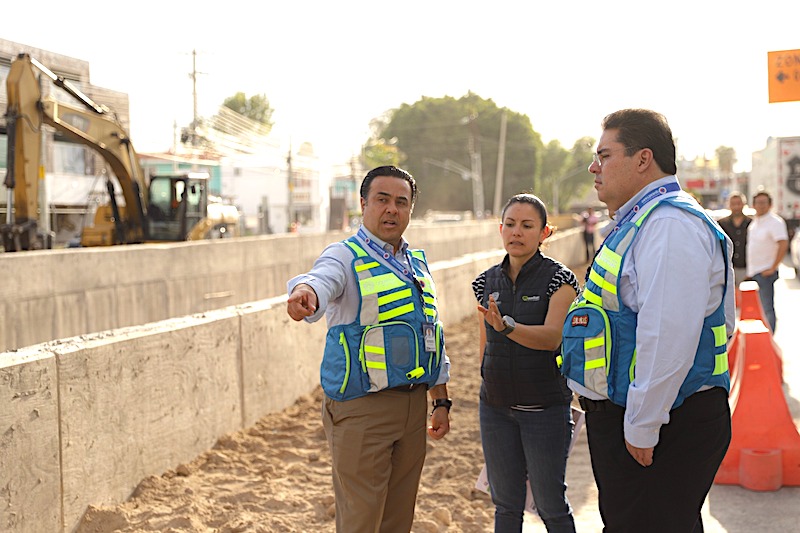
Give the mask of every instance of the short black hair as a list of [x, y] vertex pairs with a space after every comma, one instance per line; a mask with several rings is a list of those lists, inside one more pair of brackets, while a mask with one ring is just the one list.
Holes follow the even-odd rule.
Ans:
[[677, 174], [676, 157], [676, 150], [671, 130], [664, 115], [651, 110], [643, 109], [623, 109], [607, 115], [602, 122], [602, 130], [618, 129], [617, 140], [626, 147], [625, 154], [631, 156], [640, 149], [647, 148], [653, 152], [654, 159], [661, 170], [669, 175]]
[[754, 204], [756, 199], [760, 196], [766, 197], [768, 201], [768, 205], [772, 206], [772, 198], [770, 194], [765, 190], [761, 190], [755, 193], [753, 197], [753, 202]]
[[360, 190], [360, 197], [366, 201], [368, 197], [372, 180], [377, 177], [384, 176], [395, 177], [403, 179], [409, 183], [411, 190], [411, 205], [414, 205], [418, 192], [415, 180], [409, 172], [395, 166], [383, 166], [372, 169], [368, 172], [362, 182]]

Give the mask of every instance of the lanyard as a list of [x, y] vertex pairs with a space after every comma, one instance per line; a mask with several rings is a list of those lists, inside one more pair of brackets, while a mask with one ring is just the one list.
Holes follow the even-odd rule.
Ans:
[[409, 266], [404, 265], [394, 257], [394, 255], [388, 252], [383, 249], [369, 237], [368, 237], [361, 227], [358, 232], [358, 236], [363, 239], [370, 248], [388, 262], [396, 269], [409, 279], [422, 294], [423, 290], [422, 286], [417, 278], [411, 273], [412, 263], [407, 251], [404, 253]]
[[[635, 215], [641, 211], [645, 204], [668, 193], [681, 190], [678, 182], [672, 182], [665, 185], [654, 188], [647, 192], [616, 224], [612, 231], [608, 233], [603, 242], [595, 254], [595, 258], [599, 254], [600, 250], [605, 246], [606, 241], [624, 225], [632, 219]], [[586, 272], [586, 279], [588, 280], [591, 264]]]
[[604, 245], [605, 242], [611, 235], [619, 230], [623, 225], [631, 220], [636, 214], [640, 212], [643, 207], [652, 200], [671, 192], [679, 191], [681, 186], [676, 182], [672, 182], [662, 186], [657, 187], [649, 191], [618, 221], [613, 229], [606, 237], [603, 242]]

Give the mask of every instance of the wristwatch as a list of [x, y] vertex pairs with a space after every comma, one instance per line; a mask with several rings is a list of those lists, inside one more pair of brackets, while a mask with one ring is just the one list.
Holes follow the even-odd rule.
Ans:
[[509, 315], [504, 315], [502, 318], [505, 329], [499, 332], [504, 335], [507, 335], [514, 331], [516, 324], [515, 320]]
[[451, 399], [444, 399], [441, 398], [432, 400], [432, 411], [439, 407], [443, 407], [447, 409], [448, 413], [449, 413], [453, 403]]

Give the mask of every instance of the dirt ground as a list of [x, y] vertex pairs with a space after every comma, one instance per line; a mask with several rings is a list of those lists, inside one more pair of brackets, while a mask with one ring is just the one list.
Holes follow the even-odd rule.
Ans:
[[[320, 418], [321, 390], [317, 389], [284, 411], [267, 415], [252, 427], [221, 438], [211, 450], [160, 475], [145, 478], [128, 501], [116, 506], [89, 507], [77, 533], [139, 532], [200, 532], [204, 533], [265, 532], [333, 532], [335, 528], [329, 454]], [[451, 432], [441, 441], [429, 440], [412, 533], [481, 533], [493, 531], [493, 508], [489, 496], [473, 487], [483, 464], [479, 433], [478, 410], [479, 373], [477, 320], [473, 318], [447, 327], [447, 350], [453, 364], [449, 392], [454, 401], [451, 419]], [[714, 484], [703, 510], [706, 533], [797, 532], [800, 521], [800, 487], [783, 487], [775, 492], [753, 492], [738, 486]], [[792, 272], [784, 271], [775, 304], [787, 327], [777, 333], [776, 340], [783, 348], [785, 390], [796, 425], [800, 420], [800, 364], [796, 348], [800, 343], [800, 329], [788, 327], [800, 312], [800, 285]], [[591, 470], [585, 428], [579, 434], [567, 467], [568, 496], [574, 509], [577, 532], [599, 532], [603, 528], [597, 509], [597, 493]], [[526, 513], [524, 533], [542, 533], [546, 530], [538, 517]]]
[[[301, 398], [290, 408], [264, 417], [252, 427], [220, 438], [214, 447], [188, 463], [179, 465], [164, 474], [144, 479], [127, 502], [111, 507], [90, 507], [78, 529], [78, 533], [145, 532], [324, 532], [334, 531], [333, 491], [330, 476], [330, 459], [320, 417], [321, 389], [317, 388], [312, 394]], [[452, 372], [449, 390], [455, 404], [451, 416], [451, 432], [441, 441], [430, 440], [419, 493], [413, 532], [483, 533], [493, 529], [493, 507], [488, 495], [474, 488], [483, 463], [478, 418], [479, 365], [477, 351], [478, 338], [476, 320], [471, 319], [447, 328], [447, 349], [452, 361]], [[575, 506], [592, 505], [593, 481], [590, 487], [571, 487], [569, 492]], [[583, 478], [592, 478], [587, 454], [576, 454], [569, 467]], [[539, 518], [527, 517], [534, 523]]]

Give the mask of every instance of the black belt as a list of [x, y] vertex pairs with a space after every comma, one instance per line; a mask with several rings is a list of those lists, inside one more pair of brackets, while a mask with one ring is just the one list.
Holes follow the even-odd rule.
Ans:
[[615, 404], [609, 400], [594, 400], [581, 396], [578, 399], [581, 407], [585, 413], [613, 410], [615, 409], [620, 410], [624, 410], [624, 408]]
[[410, 392], [418, 388], [426, 386], [424, 383], [412, 383], [414, 384], [409, 384], [393, 387], [387, 390], [406, 392]]

